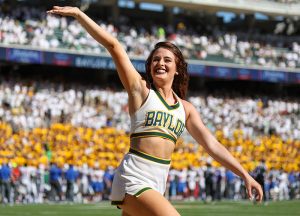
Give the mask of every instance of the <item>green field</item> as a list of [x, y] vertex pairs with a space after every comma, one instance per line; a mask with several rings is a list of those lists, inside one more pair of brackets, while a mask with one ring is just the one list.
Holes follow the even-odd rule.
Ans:
[[[182, 216], [269, 216], [300, 216], [300, 201], [292, 201], [272, 202], [267, 205], [259, 204], [260, 205], [255, 205], [250, 202], [232, 202], [224, 201], [222, 202], [206, 204], [199, 202], [177, 202], [173, 203]], [[121, 215], [121, 211], [113, 207], [107, 202], [102, 202], [98, 204], [76, 204], [72, 205], [64, 204], [48, 204], [28, 205], [0, 206], [0, 216], [114, 216]]]

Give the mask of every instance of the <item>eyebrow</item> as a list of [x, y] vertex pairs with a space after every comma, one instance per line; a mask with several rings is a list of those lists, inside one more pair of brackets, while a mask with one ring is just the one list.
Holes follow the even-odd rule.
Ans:
[[[173, 60], [173, 58], [169, 56], [162, 57], [165, 59], [169, 59]], [[154, 59], [157, 58], [161, 58], [161, 57], [156, 55], [156, 56], [151, 57]]]

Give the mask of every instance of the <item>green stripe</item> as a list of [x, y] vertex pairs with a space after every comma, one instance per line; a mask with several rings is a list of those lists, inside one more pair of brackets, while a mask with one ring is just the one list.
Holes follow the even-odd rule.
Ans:
[[122, 205], [124, 202], [125, 201], [111, 201], [111, 205]]
[[161, 101], [166, 107], [169, 111], [170, 110], [178, 108], [180, 104], [179, 105], [179, 101], [177, 101], [177, 103], [173, 105], [170, 106], [161, 95], [159, 91], [157, 90], [156, 89], [154, 85], [153, 84], [153, 89]]
[[159, 132], [141, 132], [139, 133], [134, 133], [130, 135], [130, 138], [140, 137], [155, 136], [159, 136], [170, 140], [174, 142], [175, 144], [177, 140], [172, 136], [171, 135]]
[[141, 195], [141, 194], [147, 190], [152, 189], [151, 187], [146, 187], [142, 189], [135, 194], [133, 195], [137, 197]]
[[135, 150], [131, 148], [130, 148], [129, 152], [136, 155], [141, 157], [145, 159], [152, 160], [150, 161], [156, 162], [162, 164], [170, 164], [171, 162], [171, 160], [169, 160], [158, 158], [152, 156], [139, 151]]

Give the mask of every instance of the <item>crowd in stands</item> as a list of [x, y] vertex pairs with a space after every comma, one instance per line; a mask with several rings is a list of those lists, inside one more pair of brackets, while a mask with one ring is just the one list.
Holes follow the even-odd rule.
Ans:
[[[291, 68], [296, 68], [300, 66], [300, 45], [299, 40], [290, 39], [273, 34], [261, 34], [254, 32], [254, 39], [249, 38], [250, 33], [243, 33], [237, 30], [232, 32], [224, 30], [217, 26], [211, 26], [205, 30], [199, 31], [195, 27], [183, 22], [179, 22], [174, 26], [169, 26], [153, 25], [151, 29], [133, 25], [125, 21], [120, 23], [116, 26], [104, 21], [98, 20], [96, 21], [109, 32], [118, 37], [130, 55], [135, 56], [146, 57], [153, 46], [157, 41], [164, 40], [168, 40], [178, 45], [186, 58], [193, 59], [262, 66], [268, 67]], [[62, 17], [47, 15], [44, 9], [29, 7], [18, 7], [12, 10], [3, 6], [0, 10], [0, 44], [8, 45], [13, 44], [27, 45], [34, 48], [49, 49], [53, 50], [58, 49], [65, 49], [94, 54], [106, 53], [105, 49], [101, 46], [86, 33], [77, 21]], [[283, 31], [284, 26], [279, 24], [278, 29], [273, 31]]]
[[[88, 87], [74, 83], [69, 89], [63, 84], [47, 81], [29, 81], [15, 77], [0, 78], [0, 177], [2, 192], [2, 202], [16, 202], [23, 203], [61, 200], [81, 202], [96, 201], [109, 198], [109, 193], [113, 170], [119, 163], [122, 157], [129, 150], [129, 128], [130, 124], [127, 103], [127, 96], [126, 92], [94, 87]], [[300, 102], [296, 100], [237, 97], [195, 94], [187, 99], [196, 106], [201, 115], [204, 122], [220, 142], [226, 146], [248, 171], [257, 176], [257, 168], [264, 159], [263, 173], [268, 199], [283, 199], [300, 198], [300, 175], [299, 170], [300, 160], [299, 156], [300, 142]], [[187, 133], [176, 143], [176, 149], [172, 157], [172, 168], [170, 172], [167, 197], [171, 199], [190, 199], [217, 200], [225, 198], [232, 199], [246, 198], [242, 180], [222, 167], [205, 152], [202, 147], [194, 142]], [[73, 170], [68, 173], [69, 168]]]
[[[129, 130], [130, 121], [128, 113], [127, 94], [123, 91], [84, 86], [79, 84], [66, 85], [48, 80], [38, 81], [33, 79], [29, 81], [14, 76], [7, 79], [0, 74], [0, 200], [4, 203], [38, 203], [58, 201], [79, 202], [97, 202], [103, 199], [109, 199], [113, 171], [129, 148]], [[232, 94], [226, 95], [220, 94], [193, 93], [187, 98], [199, 111], [204, 123], [216, 137], [264, 187], [266, 200], [300, 199], [300, 101], [288, 99], [239, 96]], [[118, 26], [98, 21], [106, 29], [120, 39], [130, 55], [146, 57], [156, 41], [167, 39], [177, 44], [187, 58], [191, 59], [223, 61], [227, 62], [285, 68], [299, 68], [300, 42], [295, 41], [285, 48], [285, 40], [270, 44], [245, 39], [245, 34], [237, 32], [223, 32], [216, 27], [208, 33], [195, 32], [182, 22], [173, 28], [169, 26], [153, 26], [151, 30], [122, 23]], [[218, 164], [185, 132], [182, 138], [177, 142], [175, 151], [172, 157], [172, 165], [169, 176], [166, 197], [172, 200], [199, 199], [204, 201], [226, 199], [242, 199], [246, 197], [243, 181], [231, 172]], [[86, 33], [76, 21], [54, 16], [47, 15], [43, 9], [31, 7], [19, 7], [11, 10], [5, 6], [0, 6], [0, 44], [9, 45], [17, 44], [49, 50], [66, 49], [87, 53], [99, 54], [107, 52]], [[271, 35], [270, 41], [278, 40], [276, 35]]]
[[[46, 81], [26, 81], [16, 78], [7, 80], [3, 76], [0, 81], [0, 115], [2, 120], [10, 123], [14, 131], [22, 129], [29, 130], [48, 127], [54, 123], [69, 123], [73, 126], [88, 127], [96, 129], [106, 126], [113, 126], [117, 129], [129, 132], [128, 126], [130, 122], [127, 103], [128, 97], [125, 91], [115, 91], [107, 89], [100, 89], [97, 87], [85, 88], [77, 84], [72, 85], [67, 88], [62, 84]], [[252, 98], [244, 96], [235, 96], [229, 97], [209, 95], [201, 96], [198, 95], [189, 97], [189, 101], [191, 101], [202, 115], [203, 120], [209, 129], [214, 132], [221, 131], [225, 138], [230, 138], [234, 137], [234, 129], [240, 129], [243, 131], [236, 133], [244, 139], [261, 135], [278, 135], [285, 141], [291, 139], [296, 140], [300, 139], [300, 122], [299, 117], [300, 111], [300, 106], [299, 101], [294, 100], [274, 99], [269, 99], [264, 97]]]
[[[291, 4], [295, 3], [299, 4], [300, 2], [299, 0], [275, 0], [277, 2], [287, 4]], [[274, 1], [274, 0], [270, 0], [273, 1]]]

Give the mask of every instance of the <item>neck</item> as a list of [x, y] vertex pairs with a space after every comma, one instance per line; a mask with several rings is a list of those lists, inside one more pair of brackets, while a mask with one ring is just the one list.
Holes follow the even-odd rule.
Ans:
[[157, 91], [159, 91], [163, 98], [164, 97], [165, 99], [169, 98], [173, 98], [173, 91], [171, 87], [172, 86], [166, 85], [162, 86], [155, 84], [154, 85]]

